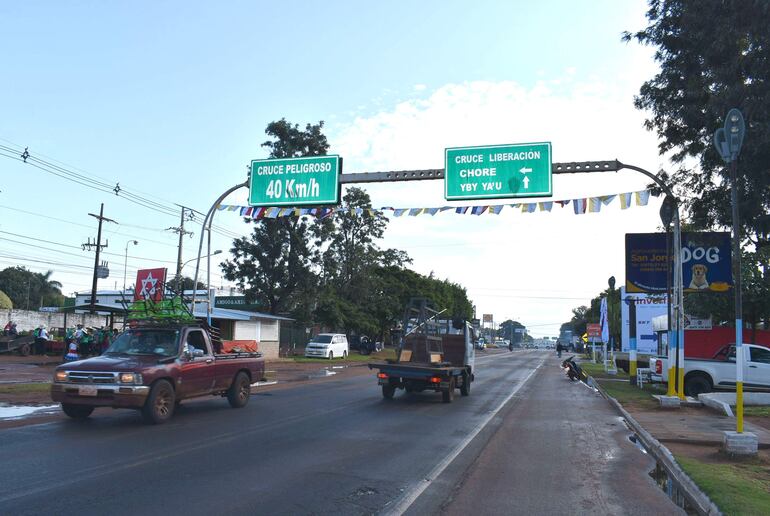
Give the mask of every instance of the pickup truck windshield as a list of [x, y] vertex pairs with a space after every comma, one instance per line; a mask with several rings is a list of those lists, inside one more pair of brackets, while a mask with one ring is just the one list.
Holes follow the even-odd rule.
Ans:
[[136, 355], [155, 355], [163, 357], [169, 357], [178, 355], [179, 351], [179, 330], [173, 330], [146, 329], [137, 330], [136, 329], [126, 331], [119, 336], [106, 351], [104, 355], [117, 355], [121, 354]]
[[332, 339], [332, 335], [318, 335], [311, 340], [312, 343], [323, 343], [321, 344], [331, 343]]

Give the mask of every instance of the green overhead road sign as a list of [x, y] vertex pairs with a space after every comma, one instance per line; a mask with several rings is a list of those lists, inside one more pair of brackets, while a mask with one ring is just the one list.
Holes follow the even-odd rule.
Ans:
[[251, 166], [249, 200], [250, 206], [286, 206], [338, 204], [340, 189], [339, 177], [342, 166], [342, 159], [336, 155], [253, 160]]
[[552, 196], [552, 155], [550, 142], [455, 148], [447, 148], [445, 154], [445, 200], [470, 200], [477, 199]]

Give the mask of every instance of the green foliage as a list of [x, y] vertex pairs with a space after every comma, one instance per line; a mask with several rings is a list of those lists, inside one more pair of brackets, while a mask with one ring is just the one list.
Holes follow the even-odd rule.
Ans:
[[590, 306], [580, 306], [573, 309], [573, 318], [568, 322], [561, 325], [560, 330], [572, 330], [574, 335], [580, 336], [586, 333], [587, 323], [600, 323], [601, 301], [604, 297], [608, 299], [608, 316], [610, 336], [614, 337], [614, 342], [619, 343], [621, 332], [621, 322], [620, 289], [615, 289], [611, 290], [607, 288], [597, 296], [591, 299]]
[[11, 309], [13, 308], [13, 304], [10, 298], [1, 290], [0, 291], [0, 309]]
[[514, 344], [522, 342], [524, 336], [524, 332], [516, 332], [515, 329], [525, 329], [524, 325], [517, 321], [514, 321], [509, 319], [501, 323], [499, 328], [497, 331], [497, 337], [507, 339]]
[[42, 306], [63, 306], [64, 298], [60, 290], [62, 286], [58, 281], [50, 280], [54, 271], [48, 271], [44, 274], [32, 272], [23, 267], [10, 267], [0, 271], [0, 289], [6, 294], [17, 309], [26, 309], [35, 310]]
[[748, 460], [732, 463], [714, 463], [680, 455], [676, 455], [676, 460], [688, 476], [702, 489], [724, 514], [768, 514], [770, 510], [770, 469], [759, 459]]
[[695, 225], [700, 228], [731, 226], [729, 174], [713, 145], [713, 131], [723, 126], [725, 116], [731, 108], [740, 108], [746, 120], [746, 134], [738, 163], [741, 220], [746, 237], [761, 239], [761, 219], [770, 207], [770, 80], [770, 29], [770, 3], [765, 0], [649, 0], [648, 27], [634, 34], [626, 33], [624, 37], [656, 48], [655, 60], [660, 64], [660, 73], [643, 84], [635, 101], [637, 108], [650, 112], [646, 128], [657, 131], [660, 153], [669, 153], [680, 168], [672, 175], [678, 191], [683, 195]]
[[[257, 303], [265, 311], [272, 314], [287, 313], [304, 322], [309, 321], [311, 309], [310, 303], [318, 284], [313, 268], [320, 263], [320, 249], [324, 236], [318, 223], [307, 218], [296, 218], [283, 217], [274, 219], [244, 220], [255, 225], [251, 236], [235, 240], [231, 249], [232, 259], [224, 262], [221, 267], [227, 280], [236, 282], [250, 303]], [[281, 158], [316, 155], [325, 155], [329, 146], [326, 138], [321, 132], [323, 122], [313, 125], [307, 124], [304, 131], [282, 119], [267, 125], [266, 133], [276, 139], [261, 144], [270, 149], [270, 158]]]

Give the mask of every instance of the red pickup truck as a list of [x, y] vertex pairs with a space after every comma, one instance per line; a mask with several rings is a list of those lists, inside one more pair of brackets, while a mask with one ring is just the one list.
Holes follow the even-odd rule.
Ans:
[[248, 403], [252, 383], [262, 380], [264, 375], [264, 359], [259, 352], [243, 353], [219, 353], [220, 345], [214, 344], [206, 327], [196, 323], [166, 323], [131, 327], [123, 332], [101, 356], [60, 365], [56, 368], [51, 389], [52, 400], [60, 403], [65, 414], [76, 419], [88, 418], [96, 407], [128, 408], [139, 409], [147, 422], [154, 424], [164, 423], [171, 418], [176, 407], [182, 400], [209, 395], [226, 397], [233, 408], [243, 407]]

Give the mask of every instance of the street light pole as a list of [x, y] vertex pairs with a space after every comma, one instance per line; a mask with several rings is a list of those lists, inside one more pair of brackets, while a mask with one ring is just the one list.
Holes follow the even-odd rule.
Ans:
[[124, 294], [126, 289], [127, 267], [127, 256], [129, 244], [133, 243], [133, 245], [138, 245], [138, 241], [136, 240], [128, 240], [126, 243], [125, 249], [124, 272], [123, 284], [123, 288]]
[[745, 123], [741, 112], [737, 109], [731, 109], [728, 113], [723, 128], [717, 129], [714, 136], [715, 147], [724, 161], [730, 166], [730, 173], [733, 235], [732, 244], [732, 260], [734, 280], [735, 312], [736, 378], [736, 433], [743, 433], [743, 360], [744, 350], [742, 345], [743, 335], [741, 279], [741, 259], [740, 242], [741, 238], [738, 201], [737, 162], [745, 132]]

